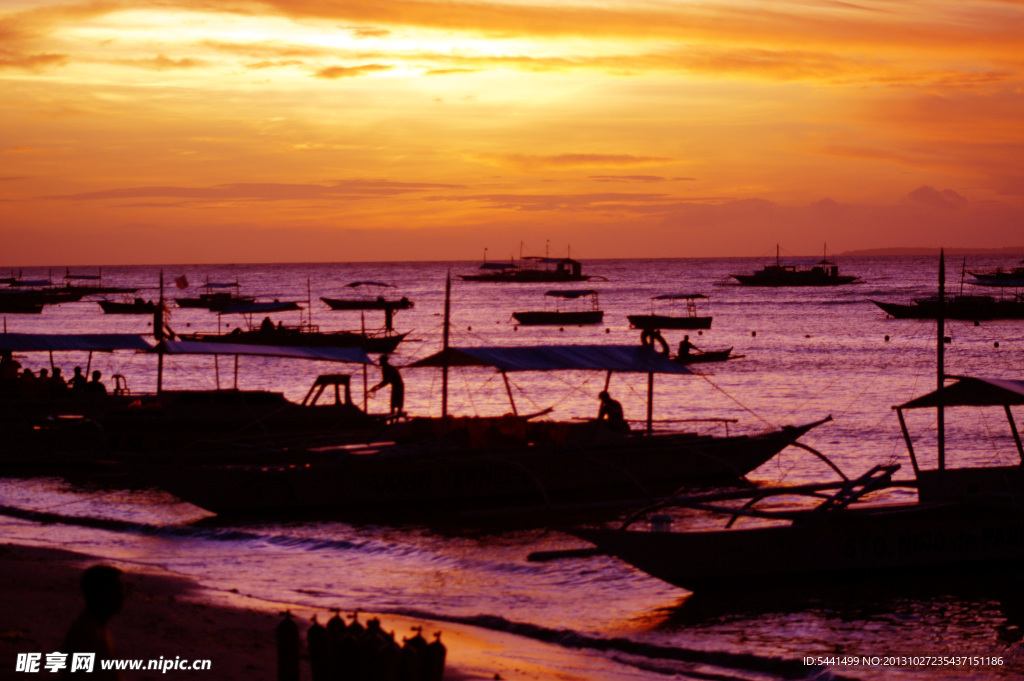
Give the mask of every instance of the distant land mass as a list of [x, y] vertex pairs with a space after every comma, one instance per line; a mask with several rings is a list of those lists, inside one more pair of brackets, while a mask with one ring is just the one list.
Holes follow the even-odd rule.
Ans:
[[[847, 256], [875, 256], [898, 255], [938, 255], [941, 248], [933, 247], [900, 247], [898, 248], [886, 248], [854, 250], [844, 252], [838, 255]], [[999, 248], [942, 248], [947, 255], [1019, 255], [1024, 254], [1024, 246], [1008, 246]]]

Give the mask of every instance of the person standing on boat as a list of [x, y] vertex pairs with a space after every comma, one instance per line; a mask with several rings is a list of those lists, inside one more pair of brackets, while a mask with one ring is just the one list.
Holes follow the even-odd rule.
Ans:
[[389, 363], [388, 355], [381, 355], [380, 364], [382, 375], [382, 380], [370, 389], [371, 395], [384, 386], [391, 385], [390, 413], [391, 416], [399, 416], [403, 413], [404, 399], [404, 383], [398, 370]]
[[607, 391], [602, 391], [599, 395], [599, 399], [601, 403], [597, 419], [599, 423], [606, 421], [610, 429], [614, 431], [629, 431], [629, 426], [624, 417], [624, 412], [621, 403], [611, 397]]

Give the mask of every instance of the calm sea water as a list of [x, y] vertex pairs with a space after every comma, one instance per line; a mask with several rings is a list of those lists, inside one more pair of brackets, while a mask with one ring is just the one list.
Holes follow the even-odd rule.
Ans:
[[[945, 668], [836, 668], [833, 672], [847, 678], [963, 679], [1018, 678], [1024, 667], [1016, 626], [1023, 626], [1021, 586], [1015, 579], [932, 583], [924, 575], [912, 585], [873, 584], [815, 591], [739, 592], [734, 598], [701, 600], [609, 558], [539, 563], [525, 561], [531, 551], [580, 546], [580, 542], [556, 530], [460, 531], [331, 522], [194, 526], [206, 514], [161, 493], [74, 487], [57, 479], [0, 481], [1, 503], [66, 515], [111, 518], [139, 523], [146, 531], [110, 531], [67, 525], [43, 525], [0, 516], [0, 537], [156, 565], [195, 577], [210, 586], [273, 600], [330, 608], [409, 612], [506, 628], [595, 650], [618, 639], [617, 660], [657, 679], [655, 668], [693, 674], [679, 659], [699, 650], [722, 654], [706, 671], [744, 678], [777, 678], [808, 673], [798, 662], [807, 655], [999, 655], [1004, 666]], [[854, 475], [880, 463], [910, 464], [891, 407], [935, 386], [935, 326], [930, 322], [888, 319], [869, 299], [901, 301], [935, 293], [937, 257], [853, 258], [840, 258], [842, 272], [861, 276], [863, 283], [826, 289], [757, 289], [732, 284], [728, 274], [754, 271], [766, 261], [749, 259], [604, 260], [584, 262], [585, 272], [607, 279], [570, 287], [598, 289], [606, 320], [598, 327], [515, 328], [512, 311], [548, 308], [547, 285], [452, 283], [452, 344], [634, 343], [639, 333], [629, 329], [626, 315], [650, 310], [651, 297], [665, 293], [703, 293], [709, 297], [713, 328], [690, 337], [701, 348], [733, 347], [744, 359], [698, 367], [699, 376], [658, 377], [654, 413], [659, 427], [726, 428], [720, 423], [679, 423], [684, 419], [734, 419], [730, 433], [834, 417], [802, 439]], [[408, 296], [416, 306], [395, 316], [396, 330], [410, 333], [391, 362], [400, 366], [440, 349], [445, 275], [473, 272], [477, 263], [368, 263], [135, 267], [102, 268], [103, 283], [148, 287], [141, 295], [154, 298], [162, 270], [168, 297], [184, 295], [205, 281], [239, 281], [245, 294], [313, 304], [300, 315], [327, 330], [380, 327], [380, 313], [331, 312], [318, 298], [343, 294], [349, 281], [390, 281], [389, 296]], [[300, 400], [316, 374], [340, 370], [329, 364], [248, 358], [234, 361], [168, 357], [164, 385], [171, 388], [231, 387], [274, 389]], [[949, 323], [946, 373], [1019, 378], [1024, 352], [1024, 322]], [[555, 419], [593, 417], [604, 374], [513, 375], [513, 392], [520, 412], [552, 407]], [[1013, 462], [1013, 443], [1001, 410], [966, 414], [952, 409], [946, 419], [950, 456], [977, 463]], [[150, 318], [104, 315], [93, 299], [46, 308], [42, 315], [7, 315], [3, 325], [11, 332], [149, 332]], [[500, 414], [510, 410], [501, 378], [483, 369], [454, 370], [450, 405], [457, 414]], [[833, 479], [829, 468], [805, 452], [791, 448], [753, 473], [753, 480], [792, 484]], [[156, 369], [153, 357], [116, 353], [92, 357], [92, 368], [125, 376], [132, 391], [155, 390]], [[438, 415], [440, 378], [436, 369], [405, 370], [408, 412]], [[647, 378], [616, 375], [609, 390], [624, 403], [627, 419], [644, 418]], [[201, 310], [174, 309], [169, 324], [178, 331], [227, 329], [245, 322]], [[934, 452], [934, 413], [920, 413], [908, 423], [924, 457]], [[1013, 259], [975, 256], [969, 269], [1013, 265]], [[56, 356], [67, 375], [86, 356]], [[387, 411], [387, 391], [367, 401], [370, 411]], [[948, 288], [958, 290], [960, 262], [950, 260]], [[27, 367], [49, 366], [48, 356], [19, 357]], [[356, 399], [362, 401], [362, 369], [346, 366], [356, 377]], [[178, 292], [172, 280], [185, 274], [192, 289]], [[45, 267], [22, 271], [26, 279], [48, 275]], [[365, 380], [375, 384], [380, 374], [371, 367]], [[274, 318], [298, 323], [299, 312]], [[674, 347], [684, 332], [667, 332]]]

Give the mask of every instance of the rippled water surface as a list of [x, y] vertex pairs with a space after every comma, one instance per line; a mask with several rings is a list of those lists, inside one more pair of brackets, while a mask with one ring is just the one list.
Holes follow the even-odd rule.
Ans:
[[[945, 668], [836, 668], [834, 672], [848, 678], [1018, 678], [1024, 671], [1017, 630], [1024, 604], [1017, 578], [935, 582], [924, 575], [913, 582], [763, 592], [738, 588], [733, 597], [701, 600], [609, 558], [532, 563], [525, 558], [532, 551], [581, 546], [579, 541], [553, 529], [483, 530], [322, 522], [228, 525], [211, 522], [204, 512], [161, 493], [78, 487], [58, 479], [0, 480], [0, 498], [5, 505], [68, 516], [108, 518], [127, 522], [105, 528], [0, 517], [0, 533], [6, 541], [33, 542], [156, 565], [196, 577], [208, 585], [274, 600], [328, 607], [414, 612], [508, 628], [515, 622], [534, 636], [564, 629], [576, 645], [601, 647], [596, 641], [618, 638], [631, 656], [660, 662], [701, 650], [722, 653], [721, 665], [738, 678], [776, 678], [803, 673], [798, 660], [819, 655], [1000, 655], [1004, 666]], [[699, 376], [657, 377], [654, 415], [659, 427], [681, 427], [683, 419], [734, 419], [729, 432], [751, 432], [773, 425], [835, 418], [802, 439], [854, 475], [880, 462], [910, 465], [891, 407], [935, 387], [935, 326], [930, 322], [888, 319], [869, 299], [903, 302], [935, 292], [937, 265], [935, 257], [841, 258], [839, 265], [864, 283], [825, 289], [757, 289], [730, 284], [729, 274], [751, 272], [765, 262], [748, 259], [586, 261], [585, 272], [606, 278], [577, 286], [598, 289], [606, 321], [596, 327], [515, 328], [511, 312], [546, 308], [545, 285], [452, 283], [452, 344], [636, 343], [625, 316], [650, 310], [652, 295], [695, 291], [709, 296], [713, 327], [690, 338], [701, 348], [733, 347], [744, 359], [699, 367]], [[330, 312], [318, 298], [342, 294], [350, 281], [371, 280], [396, 284], [387, 294], [412, 298], [416, 307], [396, 314], [396, 330], [410, 332], [391, 363], [405, 365], [440, 348], [445, 274], [472, 272], [476, 263], [378, 263], [374, 264], [244, 265], [163, 268], [167, 296], [183, 295], [170, 282], [184, 274], [191, 283], [238, 280], [244, 292], [266, 299], [298, 300], [323, 330], [379, 327], [379, 313]], [[1024, 321], [949, 324], [946, 373], [1018, 378], [1024, 358]], [[595, 414], [604, 374], [514, 374], [513, 393], [521, 411], [553, 407], [553, 419], [587, 418]], [[1002, 411], [963, 413], [950, 409], [946, 426], [951, 455], [967, 462], [1012, 462], [1015, 451]], [[93, 299], [46, 308], [41, 315], [7, 315], [8, 332], [149, 332], [150, 318], [103, 315]], [[300, 400], [314, 377], [338, 366], [242, 357], [236, 374], [239, 387], [275, 389]], [[497, 375], [480, 369], [453, 370], [451, 404], [457, 414], [500, 414], [509, 410], [505, 386]], [[172, 388], [229, 386], [236, 380], [233, 361], [167, 357], [165, 385]], [[807, 452], [790, 448], [750, 476], [764, 482], [796, 483], [829, 479], [832, 472]], [[114, 354], [93, 356], [91, 368], [124, 375], [135, 392], [155, 389], [156, 368], [153, 356]], [[409, 413], [440, 413], [440, 377], [435, 369], [404, 370]], [[647, 377], [614, 376], [609, 387], [633, 420], [644, 419]], [[201, 310], [174, 309], [169, 324], [179, 331], [226, 329], [243, 321]], [[161, 267], [103, 268], [103, 283], [149, 287], [141, 295], [156, 296]], [[919, 413], [908, 419], [923, 457], [934, 452], [934, 413]], [[1013, 265], [1008, 258], [975, 257], [967, 264], [973, 268]], [[18, 357], [29, 368], [49, 366], [48, 356]], [[86, 357], [56, 356], [67, 374]], [[385, 394], [368, 399], [370, 411], [387, 411]], [[959, 288], [959, 262], [951, 263], [950, 288]], [[362, 399], [362, 370], [354, 369], [357, 401]], [[772, 667], [767, 660], [793, 660], [793, 667]], [[668, 343], [676, 345], [683, 332], [667, 332]], [[24, 277], [46, 276], [46, 270], [24, 270]], [[295, 312], [279, 316], [287, 323], [299, 321]], [[379, 381], [378, 371], [370, 369], [367, 382]]]

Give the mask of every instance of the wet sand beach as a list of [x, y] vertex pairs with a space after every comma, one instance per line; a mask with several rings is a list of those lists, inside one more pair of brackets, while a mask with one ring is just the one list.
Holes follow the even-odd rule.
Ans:
[[[150, 567], [107, 560], [63, 550], [6, 544], [0, 546], [0, 581], [3, 585], [3, 606], [0, 610], [0, 678], [32, 678], [40, 675], [15, 672], [17, 654], [58, 652], [66, 630], [83, 606], [78, 583], [82, 571], [93, 564], [108, 564], [123, 569], [127, 596], [123, 610], [110, 624], [117, 656], [128, 659], [211, 660], [211, 671], [142, 671], [122, 673], [125, 679], [207, 678], [222, 681], [256, 681], [276, 679], [276, 652], [274, 631], [285, 609], [294, 615], [304, 635], [314, 615], [324, 624], [333, 613], [308, 607], [268, 602], [238, 594], [206, 589], [192, 579]], [[431, 640], [434, 631], [440, 631], [447, 650], [445, 680], [512, 679], [628, 679], [637, 673], [597, 654], [581, 653], [520, 637], [461, 625], [360, 612], [362, 622], [378, 616], [385, 631], [394, 631], [397, 640], [414, 635], [412, 627], [422, 625], [424, 636]], [[311, 679], [308, 655], [303, 642], [300, 679]]]

